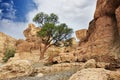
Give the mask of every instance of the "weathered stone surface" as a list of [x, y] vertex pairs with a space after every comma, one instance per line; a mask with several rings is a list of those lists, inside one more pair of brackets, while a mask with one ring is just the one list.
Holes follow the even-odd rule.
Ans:
[[6, 50], [4, 49], [11, 48], [15, 48], [16, 40], [17, 39], [12, 38], [12, 37], [5, 34], [1, 32], [0, 33], [0, 53], [2, 53]]
[[[118, 16], [119, 12], [118, 13], [117, 11], [119, 11], [119, 10], [120, 9], [116, 10], [117, 8], [120, 4], [120, 1], [118, 0], [109, 0], [111, 1], [105, 0], [99, 0], [97, 1], [97, 5], [95, 13], [94, 17], [95, 16], [94, 20], [90, 23], [88, 31], [87, 37], [83, 44], [81, 45], [80, 46], [80, 47], [84, 47], [84, 45], [87, 45], [85, 52], [84, 50], [85, 54], [91, 55], [90, 56], [90, 58], [96, 56], [98, 61], [104, 61], [109, 62], [113, 61], [113, 62], [118, 59], [119, 59], [120, 45], [119, 30], [118, 26], [117, 28], [119, 22], [119, 18]], [[116, 11], [116, 13], [115, 15], [115, 10]], [[98, 56], [100, 57], [97, 57]]]
[[37, 27], [33, 24], [29, 24], [27, 29], [25, 29], [23, 33], [26, 38], [26, 41], [31, 42], [35, 42], [37, 37], [37, 32], [42, 28], [38, 27]]
[[29, 24], [27, 29], [25, 29], [23, 33], [26, 38], [26, 40], [19, 39], [16, 44], [17, 48], [17, 52], [31, 52], [33, 50], [39, 49], [40, 43], [40, 39], [41, 38], [37, 37], [37, 32], [42, 28], [37, 27], [33, 24]]
[[75, 54], [69, 53], [61, 53], [59, 54], [58, 55], [58, 56], [53, 58], [53, 62], [59, 62], [57, 63], [66, 62], [75, 62], [77, 58], [73, 55]]
[[116, 8], [120, 5], [120, 1], [118, 0], [109, 0], [111, 1], [107, 0], [97, 0], [97, 4], [95, 13], [94, 17], [95, 19], [101, 17], [105, 15], [110, 16], [114, 16]]
[[115, 12], [117, 21], [117, 29], [118, 27], [119, 37], [120, 35], [120, 5], [116, 10]]
[[0, 79], [3, 79], [17, 77], [21, 76], [30, 75], [33, 71], [33, 69], [31, 65], [33, 64], [29, 61], [27, 60], [15, 60], [17, 61], [12, 61], [8, 63], [1, 66], [0, 67]]
[[96, 68], [96, 61], [93, 59], [91, 59], [87, 61], [83, 66], [85, 68]]
[[[120, 37], [119, 33], [120, 33], [119, 29], [120, 23], [119, 25], [120, 21], [119, 19], [120, 15], [120, 7], [119, 9], [120, 4], [120, 0], [98, 0], [97, 3], [96, 11], [95, 12], [94, 19], [90, 22], [89, 27], [86, 34], [86, 38], [83, 39], [80, 43], [78, 48], [72, 52], [71, 51], [71, 56], [73, 53], [73, 55], [78, 58], [75, 60], [80, 61], [86, 61], [90, 59], [95, 59], [96, 61], [105, 62], [117, 63], [120, 62]], [[80, 36], [84, 34], [82, 34], [78, 34], [78, 36]]]
[[[116, 8], [120, 5], [120, 1], [118, 0], [109, 0], [111, 1], [105, 0], [98, 0], [97, 3], [97, 5], [95, 13], [94, 17], [95, 16], [94, 20], [93, 20], [90, 22], [87, 34], [87, 38], [82, 42], [81, 43], [78, 51], [75, 52], [77, 56], [80, 55], [78, 56], [83, 56], [85, 58], [87, 56], [86, 60], [87, 59], [93, 58], [97, 60], [95, 61], [115, 62], [114, 61], [119, 59], [120, 45], [119, 33], [119, 29], [118, 24], [120, 20], [119, 19], [119, 7], [118, 9]], [[115, 13], [116, 10], [116, 15]]]
[[26, 42], [28, 41], [24, 41], [18, 45], [17, 46], [17, 52], [31, 52], [32, 48], [34, 47], [34, 43]]
[[41, 73], [46, 74], [53, 73], [57, 72], [55, 73], [62, 71], [67, 71], [72, 69], [76, 69], [77, 70], [81, 69], [81, 67], [82, 67], [84, 63], [79, 63], [75, 62], [77, 63], [63, 63], [50, 66], [41, 67], [35, 68], [35, 73]]
[[72, 75], [72, 77], [68, 80], [113, 80], [111, 79], [115, 80], [119, 80], [120, 78], [120, 73], [119, 72], [111, 71], [100, 68], [90, 68], [86, 69], [83, 69]]
[[80, 29], [82, 30], [78, 30], [75, 32], [76, 34], [77, 39], [81, 40], [79, 41], [84, 41], [85, 37], [86, 39], [87, 29]]
[[44, 75], [45, 74], [39, 73], [35, 76], [38, 77], [43, 77]]
[[97, 68], [106, 68], [111, 64], [109, 63], [101, 62], [97, 62], [96, 65]]

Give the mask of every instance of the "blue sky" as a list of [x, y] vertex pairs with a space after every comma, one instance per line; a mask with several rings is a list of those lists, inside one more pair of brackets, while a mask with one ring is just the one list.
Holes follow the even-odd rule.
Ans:
[[88, 28], [89, 21], [93, 19], [93, 15], [95, 10], [96, 0], [90, 0], [92, 1], [84, 0], [51, 0], [0, 0], [0, 32], [3, 32], [13, 37], [18, 39], [20, 38], [24, 38], [23, 31], [28, 25], [28, 23], [33, 23], [32, 20], [32, 19], [36, 13], [40, 12], [44, 12], [50, 14], [50, 13], [54, 13], [58, 15], [60, 20], [60, 22], [64, 22], [65, 23], [69, 26], [74, 29], [74, 31], [79, 29]]

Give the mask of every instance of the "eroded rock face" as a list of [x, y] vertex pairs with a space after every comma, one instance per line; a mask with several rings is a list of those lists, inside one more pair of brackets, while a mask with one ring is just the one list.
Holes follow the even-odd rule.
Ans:
[[12, 38], [12, 37], [5, 34], [1, 32], [0, 33], [0, 54], [2, 51], [3, 53], [5, 49], [8, 48], [15, 48], [16, 40], [17, 39]]
[[68, 80], [113, 80], [111, 79], [115, 80], [119, 80], [120, 78], [120, 73], [116, 71], [117, 72], [113, 71], [109, 71], [101, 68], [90, 68], [86, 69], [83, 69], [72, 75], [72, 77]]
[[25, 38], [26, 36], [26, 40], [22, 40], [22, 39], [17, 40], [16, 47], [17, 45], [17, 52], [31, 52], [32, 50], [39, 49], [40, 39], [41, 38], [37, 37], [37, 33], [40, 29], [41, 28], [37, 27], [33, 24], [29, 24], [27, 29], [25, 31], [24, 29], [24, 33], [23, 31]]
[[[87, 47], [87, 49], [83, 52], [86, 54], [91, 54], [91, 56], [89, 57], [96, 55], [100, 56], [100, 55], [105, 57], [105, 55], [108, 60], [107, 61], [113, 61], [116, 59], [119, 59], [120, 46], [120, 42], [119, 39], [120, 41], [118, 22], [119, 24], [119, 11], [118, 13], [119, 9], [118, 7], [120, 4], [120, 0], [98, 0], [97, 3], [96, 12], [95, 10], [94, 20], [90, 23], [89, 27], [86, 42], [87, 40], [87, 42], [81, 45], [80, 46], [80, 47], [84, 47], [85, 44]], [[102, 61], [105, 61], [101, 56], [101, 58], [102, 59], [98, 58], [100, 61], [104, 60]], [[110, 60], [110, 56], [115, 56], [114, 57], [112, 60], [112, 57], [111, 58], [111, 60]]]
[[97, 4], [95, 13], [94, 17], [95, 19], [106, 15], [109, 16], [111, 16], [115, 15], [115, 11], [118, 6], [120, 5], [120, 1], [118, 0], [109, 0], [111, 1], [107, 0], [97, 0]]
[[[72, 54], [77, 57], [76, 61], [86, 61], [92, 58], [93, 59], [97, 60], [95, 61], [107, 62], [116, 63], [120, 62], [120, 31], [120, 0], [98, 0], [97, 2], [97, 6], [95, 11], [94, 18], [89, 24], [89, 27], [87, 31], [86, 36], [80, 43], [78, 48], [74, 51], [70, 54]], [[76, 36], [80, 36], [83, 34], [79, 34]]]
[[0, 69], [0, 79], [4, 79], [16, 77], [24, 76], [29, 75], [33, 72], [32, 64], [33, 63], [27, 60], [14, 60], [16, 61], [12, 61], [8, 63], [1, 66]]
[[39, 27], [37, 27], [33, 24], [29, 24], [27, 29], [26, 30], [25, 29], [23, 33], [26, 38], [26, 41], [32, 42], [36, 41], [37, 36], [37, 32], [40, 31], [41, 28]]

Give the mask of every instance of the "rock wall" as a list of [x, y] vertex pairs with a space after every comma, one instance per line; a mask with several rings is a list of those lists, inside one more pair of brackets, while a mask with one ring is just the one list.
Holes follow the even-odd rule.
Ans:
[[5, 53], [3, 52], [7, 49], [5, 48], [15, 48], [16, 40], [17, 39], [12, 38], [12, 37], [5, 34], [1, 32], [0, 33], [0, 53]]
[[[119, 53], [120, 53], [120, 36], [119, 33], [120, 33], [119, 25], [120, 26], [119, 23], [120, 23], [119, 17], [120, 17], [120, 11], [119, 10], [120, 10], [119, 6], [120, 6], [120, 0], [111, 0], [109, 1], [109, 0], [99, 0], [97, 1], [96, 11], [95, 11], [94, 19], [91, 21], [88, 29], [87, 37], [86, 40], [84, 40], [84, 44], [82, 44], [80, 45], [80, 48], [82, 48], [83, 49], [84, 48], [84, 51], [82, 51], [80, 50], [81, 53], [80, 54], [84, 54], [87, 55], [87, 54], [90, 54], [88, 57], [90, 58], [90, 57], [97, 57], [93, 55], [104, 56], [106, 59], [103, 59], [103, 57], [101, 57], [101, 59], [100, 58], [95, 58], [101, 61], [103, 60], [104, 61], [105, 60], [105, 61], [113, 61], [113, 60], [116, 60], [119, 59], [120, 57], [119, 57]], [[112, 59], [112, 57], [114, 58]], [[107, 58], [108, 60], [106, 60]], [[86, 41], [88, 41], [86, 42]], [[109, 57], [109, 58], [108, 58]], [[111, 58], [110, 58], [111, 57]], [[111, 60], [110, 59], [111, 59]]]
[[[73, 57], [75, 58], [74, 60], [77, 61], [85, 61], [91, 59], [89, 58], [93, 58], [97, 61], [110, 62], [116, 63], [120, 62], [120, 0], [97, 0], [97, 4], [94, 16], [94, 19], [89, 23], [89, 27], [87, 31], [86, 36], [80, 43], [78, 48], [72, 52], [70, 53], [74, 55], [70, 55], [69, 57]], [[63, 59], [61, 58], [61, 60], [55, 58], [56, 61], [60, 61]], [[77, 36], [81, 36], [83, 34], [77, 34]], [[73, 61], [73, 58], [72, 61], [71, 59], [70, 62]], [[80, 32], [79, 30], [77, 33]], [[68, 54], [63, 54], [66, 55]], [[58, 56], [61, 57], [60, 55]], [[81, 31], [82, 33], [82, 30]]]

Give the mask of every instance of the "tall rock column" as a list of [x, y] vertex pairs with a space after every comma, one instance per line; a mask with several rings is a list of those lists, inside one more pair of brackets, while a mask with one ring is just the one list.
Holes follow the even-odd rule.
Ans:
[[79, 55], [82, 54], [82, 57], [84, 55], [89, 58], [94, 58], [99, 61], [111, 61], [120, 60], [119, 58], [120, 52], [120, 6], [119, 8], [120, 4], [120, 0], [98, 0], [97, 3], [96, 10], [94, 15], [94, 19], [90, 22], [87, 34], [86, 41], [85, 39], [82, 45], [80, 45], [79, 50]]

